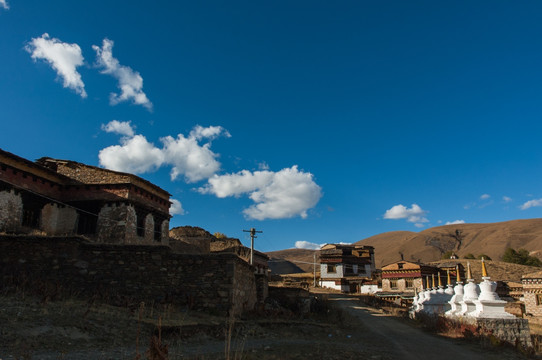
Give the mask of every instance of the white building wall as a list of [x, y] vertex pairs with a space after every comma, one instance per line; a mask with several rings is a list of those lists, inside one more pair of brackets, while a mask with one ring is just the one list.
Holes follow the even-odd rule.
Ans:
[[337, 285], [335, 281], [333, 280], [321, 280], [320, 282], [320, 286], [325, 288], [329, 288], [341, 291], [342, 292], [349, 292], [349, 286], [347, 285]]
[[360, 293], [363, 294], [374, 294], [374, 293], [382, 291], [382, 288], [378, 288], [378, 285], [362, 285], [360, 288]]
[[336, 271], [331, 273], [328, 273], [328, 264], [321, 264], [321, 278], [342, 278], [344, 275], [344, 269], [343, 264], [336, 264]]

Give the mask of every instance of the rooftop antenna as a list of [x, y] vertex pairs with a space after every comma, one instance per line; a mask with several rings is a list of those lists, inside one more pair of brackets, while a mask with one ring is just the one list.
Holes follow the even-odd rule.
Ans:
[[250, 265], [253, 265], [253, 261], [254, 245], [254, 239], [257, 238], [256, 233], [263, 233], [263, 231], [258, 231], [254, 228], [249, 229], [251, 230], [243, 230], [243, 232], [248, 232], [250, 233], [251, 241], [250, 263]]

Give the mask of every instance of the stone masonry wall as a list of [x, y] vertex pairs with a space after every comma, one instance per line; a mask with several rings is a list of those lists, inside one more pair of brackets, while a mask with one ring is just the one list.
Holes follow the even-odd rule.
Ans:
[[144, 223], [144, 241], [148, 243], [150, 243], [154, 241], [154, 219], [153, 215], [150, 213], [146, 215]]
[[41, 213], [41, 229], [51, 235], [73, 235], [75, 231], [77, 222], [78, 215], [75, 209], [70, 207], [60, 206], [54, 203], [51, 203], [44, 206]]
[[21, 225], [23, 208], [22, 200], [21, 196], [13, 191], [0, 191], [0, 232], [6, 232], [17, 231]]
[[134, 207], [123, 203], [119, 204], [114, 203], [103, 207], [99, 212], [97, 225], [98, 231], [98, 241], [108, 243], [124, 243], [137, 244], [137, 234], [136, 230], [137, 222], [136, 213]]
[[87, 242], [79, 238], [51, 237], [27, 237], [3, 235], [0, 239], [0, 289], [9, 289], [14, 287], [32, 289], [48, 287], [77, 296], [85, 298], [97, 298], [111, 303], [136, 304], [142, 301], [165, 302], [198, 310], [203, 310], [225, 315], [231, 312], [235, 315], [247, 310], [253, 309], [256, 302], [256, 284], [252, 267], [232, 254], [199, 254], [193, 255], [173, 253], [168, 246], [159, 246], [98, 244]]
[[527, 290], [524, 294], [524, 299], [525, 309], [526, 313], [531, 314], [534, 316], [541, 317], [542, 315], [542, 304], [539, 304], [537, 300], [537, 294], [532, 292], [527, 292]]
[[161, 224], [161, 240], [162, 244], [167, 245], [169, 244], [169, 220], [163, 220]]

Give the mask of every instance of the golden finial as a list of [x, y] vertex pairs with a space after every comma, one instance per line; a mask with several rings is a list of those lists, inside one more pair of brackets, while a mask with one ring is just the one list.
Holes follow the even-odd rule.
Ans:
[[488, 275], [484, 259], [482, 256], [482, 277], [488, 277]]
[[430, 283], [429, 277], [427, 274], [426, 279], [426, 283], [427, 287], [425, 288], [429, 289], [431, 288]]
[[450, 272], [448, 268], [447, 273], [447, 285], [449, 286], [451, 285], [451, 281]]
[[467, 262], [467, 279], [472, 279], [472, 275], [470, 266], [470, 262]]
[[460, 272], [459, 269], [459, 265], [456, 265], [456, 270], [457, 282], [461, 282]]
[[432, 274], [432, 287], [435, 288], [436, 288], [436, 286], [434, 274]]
[[442, 278], [441, 280], [440, 270], [438, 273], [438, 281], [439, 287], [442, 287]]

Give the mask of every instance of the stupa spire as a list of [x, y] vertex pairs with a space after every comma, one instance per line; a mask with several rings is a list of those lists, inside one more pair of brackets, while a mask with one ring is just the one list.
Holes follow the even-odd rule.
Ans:
[[448, 268], [447, 273], [447, 285], [451, 285], [451, 281], [450, 272]]
[[488, 277], [487, 269], [485, 263], [483, 256], [482, 258], [482, 277]]
[[459, 265], [456, 265], [456, 275], [458, 284], [460, 281], [461, 283], [461, 279], [459, 269]]
[[467, 262], [467, 278], [468, 280], [472, 279], [472, 275], [470, 266], [470, 262]]

